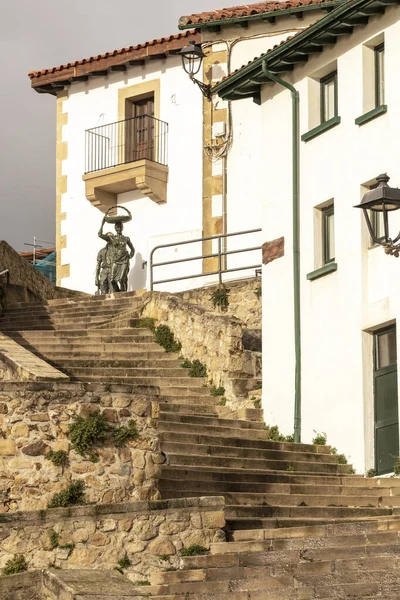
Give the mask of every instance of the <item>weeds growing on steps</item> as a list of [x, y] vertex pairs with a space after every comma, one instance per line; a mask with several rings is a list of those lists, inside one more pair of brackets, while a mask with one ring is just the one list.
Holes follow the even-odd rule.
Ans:
[[5, 565], [3, 569], [3, 575], [11, 575], [23, 572], [27, 570], [28, 566], [25, 557], [22, 555], [15, 555], [13, 558], [8, 560]]
[[204, 547], [200, 545], [195, 544], [186, 548], [182, 548], [180, 551], [180, 555], [183, 556], [190, 556], [203, 555], [208, 553], [208, 550]]
[[155, 339], [156, 343], [160, 344], [167, 352], [179, 352], [181, 349], [181, 343], [176, 340], [173, 333], [169, 327], [165, 325], [161, 325], [155, 329]]
[[66, 489], [60, 492], [55, 494], [49, 503], [47, 508], [54, 508], [65, 507], [75, 505], [80, 505], [85, 503], [85, 496], [84, 492], [85, 488], [85, 485], [83, 481], [75, 481], [70, 484]]
[[[206, 366], [197, 359], [192, 361], [185, 359], [181, 365], [184, 369], [185, 368], [189, 369], [189, 377], [202, 378], [207, 376], [207, 370]], [[216, 394], [211, 394], [214, 395]]]

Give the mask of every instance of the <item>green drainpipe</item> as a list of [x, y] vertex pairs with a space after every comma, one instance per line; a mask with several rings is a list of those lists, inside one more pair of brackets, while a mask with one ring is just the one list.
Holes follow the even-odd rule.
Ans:
[[301, 442], [301, 329], [300, 306], [300, 258], [299, 235], [299, 124], [298, 120], [299, 108], [299, 94], [295, 87], [269, 71], [265, 60], [262, 65], [263, 75], [272, 81], [281, 85], [291, 91], [292, 103], [292, 206], [293, 228], [293, 274], [294, 296], [294, 323], [295, 345], [295, 394], [294, 417], [294, 442]]

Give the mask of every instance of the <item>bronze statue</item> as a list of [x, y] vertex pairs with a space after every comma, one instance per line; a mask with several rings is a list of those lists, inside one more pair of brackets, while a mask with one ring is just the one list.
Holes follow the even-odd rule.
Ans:
[[100, 250], [97, 256], [97, 260], [96, 275], [95, 284], [98, 289], [98, 294], [107, 294], [111, 292], [110, 277], [110, 271], [109, 248], [110, 244], [108, 242], [105, 247]]
[[[131, 220], [132, 216], [129, 210], [124, 207], [120, 207], [126, 211], [128, 215], [115, 215], [109, 216], [109, 212], [113, 209], [119, 207], [111, 207], [107, 212], [103, 220], [98, 234], [100, 238], [107, 242], [107, 259], [109, 263], [110, 273], [109, 277], [110, 289], [111, 292], [123, 292], [127, 291], [130, 260], [134, 255], [135, 251], [129, 237], [122, 235], [123, 227], [123, 223]], [[115, 224], [115, 234], [111, 233], [103, 233], [104, 222]]]

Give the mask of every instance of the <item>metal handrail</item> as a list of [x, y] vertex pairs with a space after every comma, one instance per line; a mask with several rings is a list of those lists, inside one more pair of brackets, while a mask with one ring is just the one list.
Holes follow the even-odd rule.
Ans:
[[[230, 255], [247, 252], [261, 250], [263, 246], [254, 246], [249, 248], [245, 248], [232, 250], [222, 250], [222, 240], [231, 237], [262, 232], [261, 228], [231, 233], [205, 237], [173, 243], [159, 245], [153, 248], [150, 254], [150, 288], [153, 292], [154, 285], [201, 277], [206, 277], [218, 274], [219, 284], [222, 285], [222, 274], [240, 271], [253, 270], [260, 268], [262, 264], [243, 266], [231, 269], [223, 268], [223, 262], [222, 258]], [[171, 265], [209, 258], [218, 258], [218, 270], [210, 272], [154, 281], [154, 268], [162, 266]], [[160, 249], [180, 246], [209, 241], [218, 239], [218, 252], [210, 254], [203, 254], [198, 256], [169, 261], [154, 263], [153, 258], [155, 252]]]

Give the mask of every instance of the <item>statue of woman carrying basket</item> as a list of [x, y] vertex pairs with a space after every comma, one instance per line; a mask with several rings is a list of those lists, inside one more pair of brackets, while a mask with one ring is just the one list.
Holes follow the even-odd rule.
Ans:
[[[129, 210], [122, 206], [118, 207], [112, 206], [106, 213], [103, 219], [98, 235], [109, 244], [108, 257], [110, 265], [110, 285], [113, 292], [123, 292], [127, 291], [130, 259], [134, 256], [135, 250], [129, 238], [122, 234], [123, 228], [123, 223], [131, 221], [132, 216]], [[103, 227], [106, 222], [110, 224], [114, 224], [116, 233], [103, 233]], [[125, 210], [127, 214], [121, 215], [109, 215], [110, 211], [115, 208], [121, 208]]]

